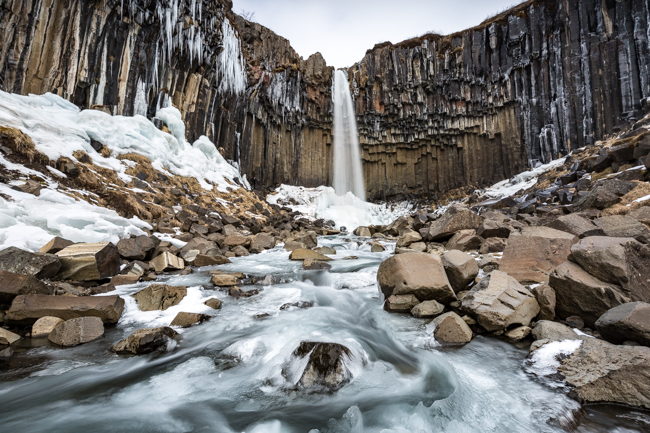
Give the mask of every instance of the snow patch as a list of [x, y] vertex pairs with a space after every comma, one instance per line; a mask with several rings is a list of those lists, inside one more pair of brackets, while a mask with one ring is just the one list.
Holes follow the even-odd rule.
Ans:
[[527, 362], [527, 366], [526, 370], [530, 373], [544, 377], [552, 375], [556, 373], [561, 364], [560, 361], [561, 357], [567, 357], [573, 354], [582, 344], [582, 340], [563, 340], [548, 343], [536, 350]]

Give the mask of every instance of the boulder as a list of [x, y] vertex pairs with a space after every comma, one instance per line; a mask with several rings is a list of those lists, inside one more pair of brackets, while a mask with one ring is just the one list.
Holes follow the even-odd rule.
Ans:
[[499, 220], [491, 219], [485, 219], [476, 231], [476, 235], [481, 237], [485, 239], [492, 238], [508, 238], [513, 229], [510, 225], [505, 222]]
[[36, 295], [19, 295], [14, 300], [5, 317], [5, 322], [18, 325], [32, 325], [42, 317], [51, 316], [66, 320], [86, 316], [99, 317], [106, 324], [114, 324], [118, 322], [124, 310], [124, 300], [118, 295], [106, 296], [91, 296], [79, 297]]
[[16, 334], [5, 329], [0, 327], [0, 339], [4, 339], [8, 344], [13, 344], [23, 338], [20, 335]]
[[457, 293], [466, 289], [467, 285], [477, 277], [479, 270], [476, 260], [470, 255], [458, 250], [452, 250], [444, 253], [442, 257], [442, 262], [449, 281], [453, 289]]
[[51, 241], [39, 249], [39, 253], [54, 254], [69, 246], [75, 244], [72, 242], [67, 240], [60, 237], [54, 237]]
[[462, 308], [475, 316], [479, 324], [488, 331], [497, 331], [504, 330], [514, 324], [528, 326], [533, 318], [539, 313], [540, 308], [533, 294], [527, 289], [506, 273], [501, 271], [494, 271], [484, 278], [462, 298]]
[[527, 326], [520, 326], [504, 333], [505, 337], [515, 341], [519, 341], [529, 336], [531, 332], [531, 328]]
[[385, 228], [385, 233], [391, 236], [398, 236], [401, 231], [407, 228], [411, 227], [413, 221], [411, 217], [403, 216], [394, 221]]
[[260, 253], [265, 250], [268, 250], [274, 248], [276, 244], [276, 238], [267, 233], [258, 233], [257, 235], [251, 236], [251, 243], [249, 249], [250, 252], [255, 254]]
[[624, 196], [637, 186], [637, 183], [611, 179], [604, 179], [595, 183], [585, 196], [576, 203], [575, 207], [580, 210], [593, 209], [597, 209], [602, 210], [614, 205], [621, 201], [620, 197]]
[[289, 258], [296, 261], [302, 261], [308, 258], [315, 260], [324, 261], [331, 261], [332, 259], [322, 254], [320, 254], [312, 250], [308, 249], [298, 249], [292, 251]]
[[199, 253], [197, 254], [205, 254], [209, 251], [217, 248], [217, 244], [213, 241], [200, 237], [195, 237], [186, 244], [181, 250], [181, 252], [188, 252], [196, 249]]
[[129, 354], [138, 355], [150, 353], [163, 348], [179, 334], [170, 327], [159, 327], [157, 328], [149, 328], [136, 330], [128, 337], [114, 344], [110, 350], [118, 354]]
[[595, 237], [589, 237], [582, 240], [571, 248], [571, 259], [577, 263], [590, 274], [603, 281], [621, 286], [626, 295], [632, 300], [646, 302], [650, 301], [650, 247], [646, 246], [631, 238]]
[[384, 310], [391, 312], [395, 312], [406, 313], [412, 310], [415, 306], [419, 304], [420, 302], [414, 295], [411, 294], [407, 295], [393, 295], [389, 297], [386, 300], [384, 304]]
[[187, 294], [187, 288], [182, 286], [171, 286], [160, 284], [153, 284], [131, 296], [136, 300], [140, 311], [146, 311], [165, 310], [180, 303]]
[[287, 240], [284, 245], [284, 249], [287, 251], [291, 251], [303, 249], [307, 249], [306, 245], [305, 244], [301, 242], [291, 241]]
[[118, 274], [120, 266], [120, 257], [116, 246], [109, 242], [103, 242], [101, 243], [81, 243], [71, 245], [56, 253], [61, 263], [61, 267], [57, 275], [58, 278], [63, 280], [86, 281], [90, 281], [106, 279]]
[[634, 210], [628, 213], [627, 215], [646, 225], [646, 226], [650, 226], [650, 206], [645, 206]]
[[418, 242], [422, 240], [422, 236], [417, 232], [413, 230], [409, 229], [404, 229], [400, 235], [397, 241], [396, 247], [405, 248], [409, 247], [412, 244]]
[[31, 332], [31, 337], [34, 338], [47, 337], [53, 330], [59, 324], [65, 321], [57, 317], [49, 316], [39, 318], [32, 327]]
[[16, 296], [30, 294], [40, 294], [49, 295], [51, 292], [49, 287], [45, 284], [33, 277], [28, 275], [23, 275], [5, 271], [0, 271], [0, 304], [10, 304]]
[[565, 380], [566, 384], [572, 388], [569, 395], [582, 403], [616, 403], [636, 407], [650, 408], [650, 348], [641, 346], [619, 346], [593, 338], [585, 338], [574, 352], [563, 360], [558, 372]]
[[164, 252], [156, 257], [149, 263], [154, 269], [156, 273], [160, 273], [168, 271], [179, 270], [183, 270], [185, 267], [184, 260], [174, 255], [169, 252]]
[[104, 335], [104, 326], [102, 320], [98, 317], [80, 317], [78, 318], [70, 319], [58, 324], [48, 336], [48, 340], [55, 344], [66, 347], [72, 347], [96, 340]]
[[630, 301], [620, 287], [602, 281], [589, 274], [580, 266], [567, 260], [555, 269], [550, 278], [549, 284], [556, 293], [556, 305], [555, 310], [556, 316], [562, 319], [575, 315], [579, 315], [589, 327], [593, 327], [598, 318], [609, 309]]
[[62, 266], [60, 260], [55, 254], [33, 253], [14, 247], [10, 247], [0, 251], [0, 270], [20, 274], [31, 276], [40, 279], [47, 279], [56, 276]]
[[3, 348], [0, 345], [0, 361], [6, 361], [10, 360], [13, 355], [13, 350], [11, 347]]
[[385, 251], [385, 247], [379, 243], [373, 243], [375, 242], [371, 243], [371, 252], [374, 253], [384, 252]]
[[224, 256], [217, 255], [215, 256], [210, 256], [199, 254], [194, 258], [194, 266], [200, 267], [205, 266], [221, 265], [231, 263], [229, 259]]
[[353, 233], [355, 236], [364, 237], [371, 237], [372, 235], [368, 227], [360, 226], [362, 227], [357, 227], [353, 232]]
[[230, 287], [235, 286], [239, 283], [239, 279], [235, 275], [223, 273], [218, 273], [211, 276], [211, 283], [216, 286], [223, 287]]
[[160, 243], [160, 240], [154, 237], [150, 237], [142, 235], [142, 236], [133, 237], [129, 239], [123, 239], [117, 242], [117, 249], [120, 256], [121, 257], [127, 260], [145, 260], [151, 258], [153, 253]]
[[222, 301], [217, 298], [210, 298], [204, 302], [205, 305], [213, 309], [220, 309], [222, 305]]
[[351, 353], [349, 349], [342, 345], [334, 343], [314, 342], [305, 342], [303, 341], [293, 353], [293, 356], [301, 359], [308, 358], [307, 363], [299, 380], [300, 386], [304, 389], [312, 391], [318, 391], [323, 390], [331, 392], [336, 391], [349, 382], [351, 375], [345, 364], [346, 360], [350, 359]]
[[444, 241], [449, 239], [455, 234], [461, 230], [467, 230], [471, 229], [476, 230], [480, 227], [484, 220], [483, 217], [476, 214], [466, 207], [461, 205], [453, 205], [439, 218], [431, 223], [426, 241]]
[[556, 300], [556, 295], [554, 290], [549, 284], [542, 284], [533, 288], [532, 291], [540, 307], [540, 312], [537, 317], [538, 320], [554, 320], [555, 316]]
[[539, 320], [531, 331], [532, 335], [535, 340], [544, 340], [547, 342], [567, 340], [576, 340], [590, 337], [579, 336], [574, 330], [567, 326], [556, 322], [544, 320]]
[[650, 244], [650, 229], [631, 216], [621, 215], [612, 215], [599, 218], [594, 221], [595, 224], [602, 229], [606, 236], [613, 237], [624, 237], [633, 238], [645, 244]]
[[305, 245], [307, 249], [309, 249], [317, 247], [317, 236], [315, 232], [311, 231], [306, 233], [302, 233], [294, 237], [293, 240], [297, 242]]
[[603, 230], [591, 221], [577, 214], [570, 214], [568, 215], [562, 216], [545, 224], [545, 226], [572, 234], [582, 239], [582, 238], [592, 236], [603, 236], [604, 234]]
[[596, 321], [595, 326], [598, 331], [603, 338], [608, 341], [615, 344], [621, 344], [627, 341], [633, 341], [645, 346], [650, 346], [650, 304], [642, 302], [632, 302], [615, 307], [607, 311]]
[[501, 238], [493, 237], [485, 240], [481, 245], [479, 251], [480, 254], [486, 254], [502, 252], [505, 250], [507, 243], [507, 239]]
[[183, 328], [188, 328], [196, 324], [202, 323], [212, 318], [208, 315], [198, 313], [194, 313], [180, 312], [176, 316], [171, 323], [170, 326], [175, 326]]
[[326, 262], [312, 259], [313, 258], [308, 258], [303, 261], [303, 269], [308, 270], [327, 270], [332, 268], [332, 266]]
[[231, 251], [238, 257], [241, 257], [250, 255], [249, 251], [243, 246], [239, 245], [238, 246], [232, 247]]
[[443, 305], [434, 300], [430, 300], [416, 304], [411, 310], [411, 315], [417, 318], [430, 318], [435, 317], [443, 313], [444, 309]]
[[502, 271], [507, 273], [521, 283], [547, 283], [549, 276], [557, 266], [565, 261], [571, 252], [572, 245], [579, 241], [577, 237], [569, 233], [545, 227], [523, 227], [521, 234], [513, 233], [508, 240], [499, 268]]
[[484, 239], [476, 235], [476, 230], [462, 230], [458, 232], [447, 242], [446, 247], [449, 250], [471, 251], [475, 251], [479, 249], [484, 241]]
[[333, 248], [324, 246], [315, 249], [313, 250], [321, 254], [326, 255], [336, 255], [337, 253], [337, 251]]
[[113, 286], [128, 285], [137, 283], [139, 281], [140, 277], [136, 275], [117, 275], [113, 277], [112, 276], [111, 283]]
[[445, 272], [441, 257], [425, 253], [407, 253], [394, 256], [382, 262], [379, 268], [377, 276], [379, 285], [386, 299], [393, 295], [415, 295], [420, 301], [435, 300], [443, 304], [447, 304], [457, 299]]
[[457, 314], [453, 312], [448, 312], [433, 319], [433, 323], [435, 324], [434, 336], [439, 343], [450, 344], [465, 344], [471, 341], [473, 334], [471, 330], [464, 320]]
[[242, 246], [246, 245], [249, 241], [248, 237], [238, 232], [237, 232], [227, 236], [226, 237], [224, 241], [224, 245], [229, 247]]

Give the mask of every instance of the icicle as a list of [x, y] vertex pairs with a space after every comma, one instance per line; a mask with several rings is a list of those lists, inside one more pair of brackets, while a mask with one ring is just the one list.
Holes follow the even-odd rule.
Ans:
[[219, 73], [220, 83], [218, 89], [218, 93], [231, 93], [240, 94], [245, 91], [247, 83], [247, 79], [243, 57], [241, 51], [241, 45], [240, 40], [231, 25], [229, 19], [224, 19], [222, 26], [223, 41], [222, 39], [223, 50], [219, 55], [217, 59], [217, 69]]

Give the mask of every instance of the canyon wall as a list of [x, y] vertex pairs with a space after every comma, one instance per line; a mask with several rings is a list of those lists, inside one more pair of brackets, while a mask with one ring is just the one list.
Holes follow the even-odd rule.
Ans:
[[[450, 36], [427, 35], [394, 45], [386, 42], [369, 50], [363, 60], [348, 69], [357, 112], [368, 196], [375, 199], [405, 193], [432, 195], [465, 185], [479, 185], [501, 180], [527, 168], [596, 141], [622, 121], [641, 114], [650, 95], [649, 0], [531, 0], [476, 27]], [[171, 103], [181, 109], [190, 141], [206, 134], [227, 158], [239, 164], [253, 186], [261, 189], [283, 183], [311, 186], [332, 183], [332, 121], [331, 88], [333, 70], [318, 53], [304, 60], [293, 50], [287, 40], [234, 14], [230, 0], [2, 0], [0, 6], [0, 89], [18, 94], [55, 92], [84, 108], [101, 108], [114, 114], [155, 116], [156, 110]]]

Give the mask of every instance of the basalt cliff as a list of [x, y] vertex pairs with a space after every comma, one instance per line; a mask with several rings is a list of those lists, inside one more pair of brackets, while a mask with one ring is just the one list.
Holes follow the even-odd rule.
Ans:
[[[397, 44], [378, 44], [358, 63], [348, 69], [357, 113], [368, 197], [379, 198], [406, 193], [434, 196], [457, 187], [480, 185], [509, 177], [538, 162], [546, 162], [571, 150], [591, 144], [614, 131], [617, 125], [644, 112], [650, 92], [650, 4], [643, 0], [531, 0], [501, 14], [472, 29], [446, 36], [427, 35]], [[157, 109], [171, 103], [182, 111], [189, 141], [206, 134], [246, 174], [253, 188], [267, 188], [283, 183], [313, 186], [331, 183], [332, 100], [331, 91], [333, 70], [318, 53], [304, 60], [290, 47], [290, 42], [258, 24], [249, 22], [233, 13], [229, 0], [85, 0], [4, 0], [0, 6], [0, 89], [19, 94], [54, 92], [84, 108], [98, 108], [114, 114], [155, 116]]]

